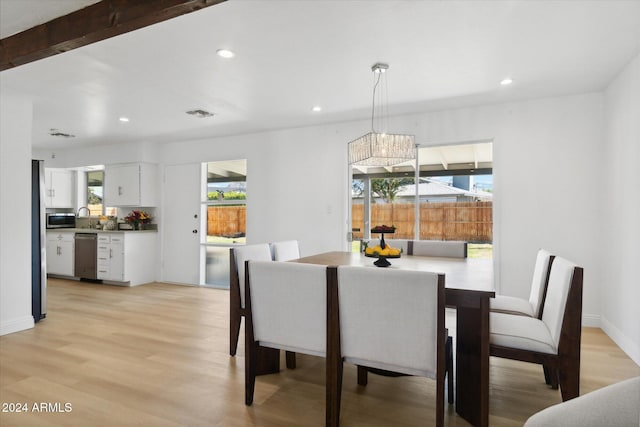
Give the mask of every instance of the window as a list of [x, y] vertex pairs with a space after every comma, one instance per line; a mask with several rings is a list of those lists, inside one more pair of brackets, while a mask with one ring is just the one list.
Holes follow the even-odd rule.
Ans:
[[[463, 240], [469, 242], [469, 257], [492, 257], [492, 205], [493, 199], [492, 142], [473, 143], [433, 147], [422, 147], [418, 149], [417, 159], [391, 167], [352, 166], [351, 215], [353, 240], [352, 249], [356, 252], [360, 247], [358, 240], [378, 237], [370, 235], [370, 228], [379, 225], [395, 226], [396, 232], [389, 238], [423, 240]], [[418, 184], [416, 187], [416, 163], [418, 167]]]
[[87, 192], [87, 206], [92, 213], [96, 213], [103, 214], [103, 191], [104, 171], [90, 171], [86, 172]]
[[117, 216], [117, 208], [111, 207], [105, 207], [103, 203], [104, 191], [104, 170], [91, 170], [86, 172], [86, 176], [87, 190], [86, 194], [87, 198], [87, 206], [90, 211], [92, 216], [104, 215], [113, 216]]
[[246, 176], [246, 160], [234, 160], [232, 161], [210, 162], [202, 166], [205, 171], [206, 181], [203, 186], [206, 190], [203, 196], [203, 209], [206, 209], [206, 237], [203, 242], [206, 255], [205, 284], [210, 286], [229, 287], [229, 247], [246, 244], [246, 203], [247, 199]]

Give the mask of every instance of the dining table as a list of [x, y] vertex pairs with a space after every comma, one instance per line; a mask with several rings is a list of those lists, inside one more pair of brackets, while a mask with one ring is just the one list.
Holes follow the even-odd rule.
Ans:
[[[489, 299], [495, 297], [493, 277], [493, 261], [489, 259], [431, 257], [422, 256], [401, 255], [400, 257], [387, 259], [392, 264], [384, 268], [427, 271], [445, 274], [445, 299], [447, 307], [454, 308], [456, 312], [455, 340], [456, 344], [455, 391], [455, 409], [458, 414], [472, 425], [482, 427], [489, 425]], [[374, 265], [375, 258], [367, 257], [364, 253], [333, 251], [305, 257], [290, 261], [295, 262], [331, 266], [361, 266], [373, 268], [381, 268]]]

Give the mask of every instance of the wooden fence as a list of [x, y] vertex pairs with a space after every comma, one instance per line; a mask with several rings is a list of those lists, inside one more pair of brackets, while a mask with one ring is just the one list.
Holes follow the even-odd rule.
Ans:
[[[492, 243], [492, 202], [463, 202], [441, 203], [430, 202], [420, 204], [420, 240], [460, 240], [479, 243]], [[393, 225], [397, 228], [393, 238], [404, 239], [414, 239], [415, 212], [413, 204], [372, 204], [371, 209], [371, 225]], [[246, 210], [244, 204], [235, 206], [208, 206], [207, 234], [211, 236], [223, 236], [232, 237], [246, 234]], [[354, 231], [354, 239], [363, 238], [364, 224], [364, 206], [353, 204], [352, 209], [352, 227], [361, 231]]]
[[[460, 240], [479, 243], [492, 243], [492, 202], [455, 202], [443, 203], [432, 202], [420, 204], [420, 240]], [[393, 225], [397, 228], [392, 238], [403, 239], [414, 239], [415, 209], [413, 204], [372, 204], [371, 209], [371, 226], [382, 225]], [[352, 226], [354, 230], [354, 239], [363, 238], [364, 224], [364, 205], [352, 205]]]
[[208, 206], [207, 227], [207, 235], [212, 236], [217, 236], [234, 237], [246, 234], [246, 205], [236, 205], [234, 206]]

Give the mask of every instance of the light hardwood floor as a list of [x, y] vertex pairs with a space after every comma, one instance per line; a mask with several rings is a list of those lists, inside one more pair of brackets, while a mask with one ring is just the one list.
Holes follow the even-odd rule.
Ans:
[[[27, 404], [28, 411], [19, 413], [0, 412], [0, 426], [324, 426], [324, 376], [323, 359], [299, 354], [297, 369], [258, 378], [253, 407], [244, 406], [244, 349], [241, 343], [236, 357], [228, 356], [228, 291], [156, 283], [132, 288], [127, 288], [55, 279], [49, 279], [48, 316], [33, 329], [0, 337], [0, 400], [5, 410], [9, 404]], [[372, 375], [366, 388], [357, 386], [354, 367], [345, 365], [341, 421], [342, 426], [429, 426], [434, 424], [434, 381], [422, 378], [385, 378]], [[545, 407], [560, 402], [560, 392], [546, 388], [540, 366], [491, 358], [490, 425], [495, 426], [521, 426], [528, 416]], [[640, 375], [640, 369], [600, 329], [584, 328], [583, 335], [581, 394], [624, 379]], [[445, 424], [449, 426], [467, 426], [466, 422], [456, 415], [453, 406], [447, 406]], [[33, 412], [33, 404], [51, 404], [53, 412]], [[454, 316], [448, 313], [448, 325], [453, 333]]]

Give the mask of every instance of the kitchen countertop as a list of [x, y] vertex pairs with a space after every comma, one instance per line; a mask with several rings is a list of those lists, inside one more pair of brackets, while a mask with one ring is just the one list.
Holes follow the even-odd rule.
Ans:
[[95, 234], [100, 233], [157, 233], [158, 231], [157, 229], [147, 230], [106, 230], [91, 228], [58, 228], [54, 229], [48, 229], [45, 231], [53, 233], [62, 232], [87, 233]]

